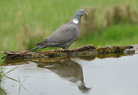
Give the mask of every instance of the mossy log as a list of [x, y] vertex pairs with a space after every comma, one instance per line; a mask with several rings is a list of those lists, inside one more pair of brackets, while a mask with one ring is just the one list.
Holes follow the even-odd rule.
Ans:
[[6, 55], [6, 59], [25, 59], [23, 60], [31, 59], [35, 60], [36, 57], [36, 59], [39, 58], [49, 58], [58, 57], [62, 58], [69, 57], [79, 57], [83, 58], [89, 56], [89, 57], [92, 56], [97, 56], [102, 57], [101, 54], [103, 55], [104, 54], [108, 55], [110, 54], [119, 53], [123, 54], [130, 53], [135, 53], [136, 51], [136, 47], [137, 49], [138, 45], [128, 46], [119, 46], [103, 47], [96, 47], [93, 45], [87, 45], [77, 48], [73, 49], [57, 50], [48, 50], [37, 52], [21, 51], [12, 51], [4, 52], [7, 56]]

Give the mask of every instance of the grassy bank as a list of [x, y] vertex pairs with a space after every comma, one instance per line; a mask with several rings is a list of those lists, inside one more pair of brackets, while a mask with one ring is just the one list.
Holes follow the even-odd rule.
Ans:
[[[94, 7], [98, 9], [97, 15], [102, 16], [103, 16], [102, 13], [103, 9], [110, 9], [111, 6], [116, 5], [122, 5], [126, 3], [129, 3], [132, 7], [132, 9], [138, 9], [138, 5], [137, 7], [138, 1], [136, 0], [103, 0], [105, 1], [99, 0], [79, 0], [79, 2], [76, 0], [68, 0], [70, 1], [64, 0], [38, 0], [40, 1], [34, 0], [20, 0], [22, 1], [16, 0], [12, 0], [12, 2], [9, 0], [0, 0], [0, 49], [1, 51], [22, 50], [27, 50], [33, 48], [37, 42], [41, 41], [47, 37], [52, 33], [61, 25], [71, 20], [74, 16], [74, 14], [78, 9], [83, 8], [89, 8]], [[94, 33], [90, 35], [84, 35], [86, 36], [81, 35], [81, 39], [80, 39], [69, 48], [72, 48], [77, 47], [83, 45], [90, 44], [99, 45], [97, 46], [116, 45], [125, 45], [129, 44], [129, 45], [134, 43], [137, 41], [136, 37], [138, 29], [135, 25], [122, 24], [120, 25], [113, 25], [104, 29], [102, 33]], [[132, 35], [129, 33], [132, 29], [134, 34]], [[129, 36], [124, 37], [124, 33], [127, 35], [131, 35], [131, 37]], [[111, 35], [113, 36], [109, 36], [109, 34]], [[128, 28], [129, 25], [129, 30]]]

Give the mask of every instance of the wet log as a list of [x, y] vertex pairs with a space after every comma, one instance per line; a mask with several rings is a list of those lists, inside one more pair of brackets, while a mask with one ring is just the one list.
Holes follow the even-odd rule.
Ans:
[[108, 54], [106, 55], [117, 53], [127, 54], [129, 53], [133, 54], [138, 51], [135, 50], [138, 49], [138, 45], [126, 46], [119, 46], [103, 47], [97, 47], [93, 45], [87, 45], [77, 48], [73, 49], [57, 50], [48, 50], [37, 52], [21, 51], [10, 51], [4, 52], [7, 56], [6, 55], [6, 59], [22, 59], [26, 60], [30, 59], [28, 60], [32, 59], [34, 60], [38, 58], [49, 58], [58, 57], [62, 58], [71, 57], [81, 57], [79, 58], [83, 57], [82, 58], [86, 57], [87, 59], [87, 56], [91, 57], [95, 56], [99, 56], [99, 58], [101, 54]]

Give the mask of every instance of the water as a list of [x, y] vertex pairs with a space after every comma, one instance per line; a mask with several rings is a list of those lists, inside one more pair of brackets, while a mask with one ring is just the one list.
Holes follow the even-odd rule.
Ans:
[[55, 62], [54, 61], [48, 62], [41, 61], [35, 62], [28, 61], [22, 62], [20, 62], [21, 65], [4, 66], [6, 67], [6, 71], [4, 72], [11, 70], [12, 68], [19, 67], [7, 75], [10, 77], [18, 80], [18, 76], [21, 82], [19, 83], [12, 80], [6, 78], [4, 81], [4, 87], [8, 93], [8, 95], [138, 95], [138, 55], [133, 55], [131, 56], [125, 56], [117, 58], [103, 58], [105, 59], [94, 58], [91, 60], [83, 60], [78, 58], [64, 59], [59, 60]]

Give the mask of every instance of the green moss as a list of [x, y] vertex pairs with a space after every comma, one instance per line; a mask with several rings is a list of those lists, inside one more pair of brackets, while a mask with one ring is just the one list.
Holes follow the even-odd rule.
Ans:
[[124, 47], [120, 46], [115, 46], [111, 47], [98, 47], [96, 50], [98, 54], [104, 54], [107, 53], [105, 54], [110, 53], [123, 53], [125, 49]]

